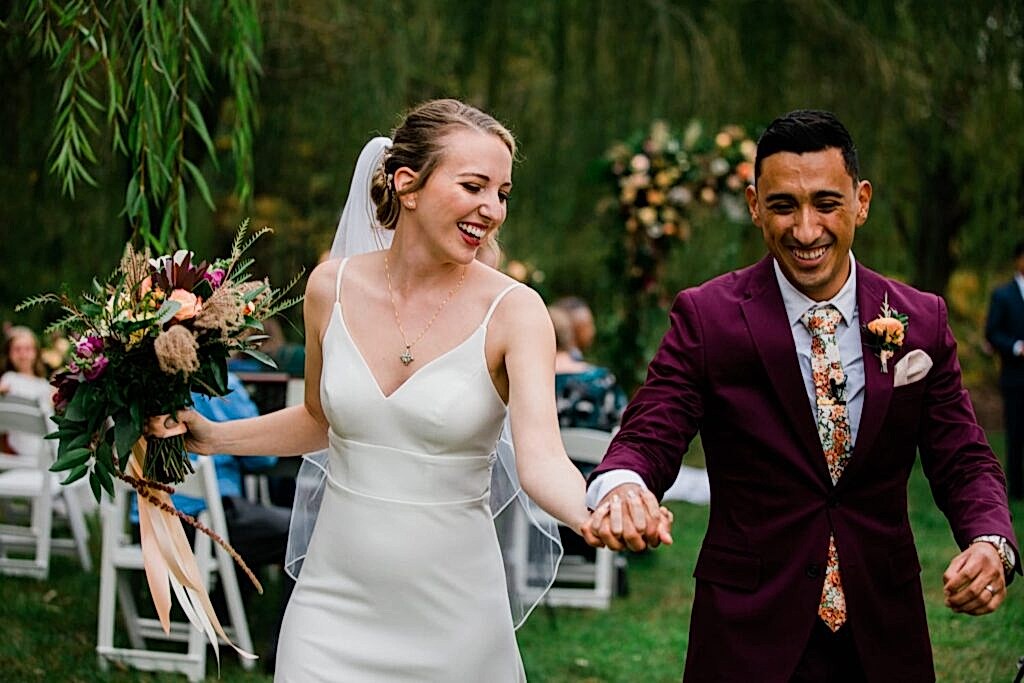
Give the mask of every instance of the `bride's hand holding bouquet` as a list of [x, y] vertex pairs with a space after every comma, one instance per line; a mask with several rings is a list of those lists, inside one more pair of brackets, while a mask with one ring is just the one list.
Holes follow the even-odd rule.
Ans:
[[163, 439], [172, 438], [180, 435], [184, 437], [184, 445], [187, 452], [199, 455], [211, 455], [224, 451], [216, 445], [214, 432], [216, 423], [208, 419], [190, 408], [186, 408], [172, 415], [167, 414], [148, 417], [144, 429], [145, 435]]

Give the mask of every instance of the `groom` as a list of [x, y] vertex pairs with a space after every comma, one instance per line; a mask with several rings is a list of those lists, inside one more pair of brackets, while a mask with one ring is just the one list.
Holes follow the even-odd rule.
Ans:
[[976, 421], [964, 388], [943, 299], [885, 278], [855, 261], [850, 251], [855, 231], [867, 218], [873, 187], [859, 176], [856, 150], [846, 128], [828, 111], [796, 111], [774, 120], [758, 142], [754, 185], [746, 190], [751, 219], [761, 230], [770, 254], [754, 265], [679, 293], [670, 315], [670, 326], [603, 462], [592, 475], [588, 495], [597, 536], [614, 548], [657, 544], [656, 520], [643, 515], [644, 488], [660, 497], [671, 484], [693, 437], [701, 432], [711, 487], [710, 521], [694, 574], [697, 579], [685, 673], [687, 681], [933, 681], [935, 677], [922, 595], [921, 570], [908, 519], [906, 486], [918, 451], [937, 505], [944, 511], [960, 549], [942, 578], [949, 608], [976, 616], [994, 611], [1004, 599], [1008, 581], [1020, 570], [1001, 469]]

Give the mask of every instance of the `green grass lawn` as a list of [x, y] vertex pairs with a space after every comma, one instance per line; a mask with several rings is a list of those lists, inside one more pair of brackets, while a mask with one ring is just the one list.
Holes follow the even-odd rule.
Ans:
[[[538, 609], [518, 634], [530, 683], [613, 683], [642, 681], [652, 683], [679, 681], [683, 664], [694, 584], [691, 574], [707, 519], [707, 509], [675, 502], [675, 545], [629, 558], [629, 595], [614, 599], [611, 610]], [[49, 582], [0, 577], [0, 614], [4, 637], [0, 639], [0, 678], [6, 681], [181, 681], [181, 676], [157, 676], [124, 670], [99, 671], [94, 652], [98, 580], [97, 573], [82, 573], [70, 559], [55, 558]], [[941, 574], [957, 551], [945, 520], [933, 505], [924, 476], [917, 470], [910, 483], [912, 521], [921, 558], [929, 619], [939, 681], [972, 683], [1012, 681], [1016, 659], [1024, 654], [1024, 581], [1011, 586], [1007, 600], [996, 614], [978, 618], [955, 615], [942, 605]], [[271, 582], [266, 595], [254, 598], [248, 608], [258, 649], [263, 646], [276, 604], [275, 585]], [[269, 675], [241, 671], [236, 658], [223, 651], [222, 682], [270, 681]], [[1013, 504], [1018, 536], [1024, 536], [1020, 521], [1024, 504]], [[210, 659], [211, 681], [217, 670]], [[1001, 447], [1001, 435], [994, 444]]]

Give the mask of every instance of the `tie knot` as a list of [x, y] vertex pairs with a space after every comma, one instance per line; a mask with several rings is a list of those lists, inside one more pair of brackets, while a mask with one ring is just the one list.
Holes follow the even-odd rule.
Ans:
[[824, 306], [811, 309], [804, 313], [801, 319], [813, 337], [827, 334], [834, 335], [836, 331], [838, 324], [842, 317], [838, 309], [834, 306], [831, 304]]

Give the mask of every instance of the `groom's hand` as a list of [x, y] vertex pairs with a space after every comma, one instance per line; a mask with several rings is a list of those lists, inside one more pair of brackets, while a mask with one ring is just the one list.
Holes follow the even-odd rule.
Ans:
[[672, 544], [671, 532], [672, 514], [667, 508], [659, 508], [657, 499], [650, 491], [636, 484], [628, 483], [612, 489], [602, 500], [592, 514], [585, 538], [596, 537], [600, 543], [615, 551], [627, 548], [636, 551], [666, 543]]
[[977, 615], [992, 613], [1006, 598], [1006, 588], [1004, 570], [997, 551], [992, 545], [986, 542], [979, 542], [973, 544], [954, 558], [943, 576], [944, 582], [945, 604], [955, 612]]

